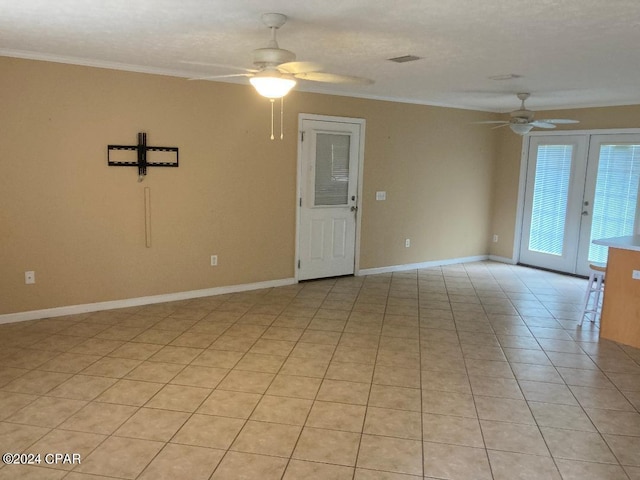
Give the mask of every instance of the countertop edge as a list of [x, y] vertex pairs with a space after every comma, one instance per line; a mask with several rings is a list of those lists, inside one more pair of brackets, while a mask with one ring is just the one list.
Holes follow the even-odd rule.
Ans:
[[640, 251], [640, 235], [634, 235], [630, 236], [614, 237], [610, 238], [598, 239], [591, 241], [595, 244], [609, 247], [636, 251]]

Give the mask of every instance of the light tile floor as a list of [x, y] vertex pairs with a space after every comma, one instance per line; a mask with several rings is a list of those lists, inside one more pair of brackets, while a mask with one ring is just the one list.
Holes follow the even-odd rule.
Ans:
[[587, 321], [582, 329], [577, 327], [585, 280], [487, 261], [425, 270], [309, 282], [280, 288], [0, 326], [0, 452], [80, 453], [81, 465], [1, 466], [0, 479], [284, 479], [408, 480], [421, 478], [465, 480], [564, 479], [597, 480], [640, 479], [640, 351], [598, 339], [598, 328]]

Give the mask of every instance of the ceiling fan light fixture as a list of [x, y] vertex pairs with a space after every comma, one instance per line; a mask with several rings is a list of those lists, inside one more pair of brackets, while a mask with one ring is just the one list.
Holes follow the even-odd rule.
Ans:
[[509, 126], [513, 132], [519, 135], [524, 135], [528, 133], [532, 130], [533, 126], [534, 125], [528, 124], [510, 124]]
[[288, 94], [291, 89], [296, 85], [296, 81], [292, 78], [268, 76], [260, 76], [258, 75], [250, 78], [250, 82], [259, 94], [265, 97], [272, 99], [281, 98]]

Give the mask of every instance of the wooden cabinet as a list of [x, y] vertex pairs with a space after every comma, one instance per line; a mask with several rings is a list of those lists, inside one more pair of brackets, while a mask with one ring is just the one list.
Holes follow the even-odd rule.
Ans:
[[601, 317], [600, 337], [635, 347], [640, 349], [640, 279], [633, 278], [634, 271], [640, 272], [640, 236], [620, 237], [616, 239], [609, 239], [599, 240], [595, 242], [609, 247], [603, 305]]

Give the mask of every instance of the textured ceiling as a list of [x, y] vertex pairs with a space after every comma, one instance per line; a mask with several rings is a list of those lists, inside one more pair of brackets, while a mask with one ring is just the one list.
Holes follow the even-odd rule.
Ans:
[[[279, 46], [296, 52], [297, 59], [321, 63], [329, 72], [373, 78], [375, 84], [367, 86], [330, 85], [299, 81], [298, 90], [502, 112], [519, 107], [515, 92], [525, 91], [533, 93], [526, 106], [535, 109], [640, 104], [640, 0], [327, 0], [323, 1], [259, 0], [0, 0], [0, 55], [190, 77], [235, 73], [233, 69], [189, 65], [189, 61], [251, 67], [251, 50], [266, 46], [270, 34], [259, 18], [263, 12], [281, 12], [290, 18], [278, 33]], [[409, 54], [421, 57], [417, 62], [394, 64], [386, 59]], [[488, 77], [515, 73], [522, 78], [497, 81]], [[228, 81], [248, 83], [246, 78], [235, 78]]]

